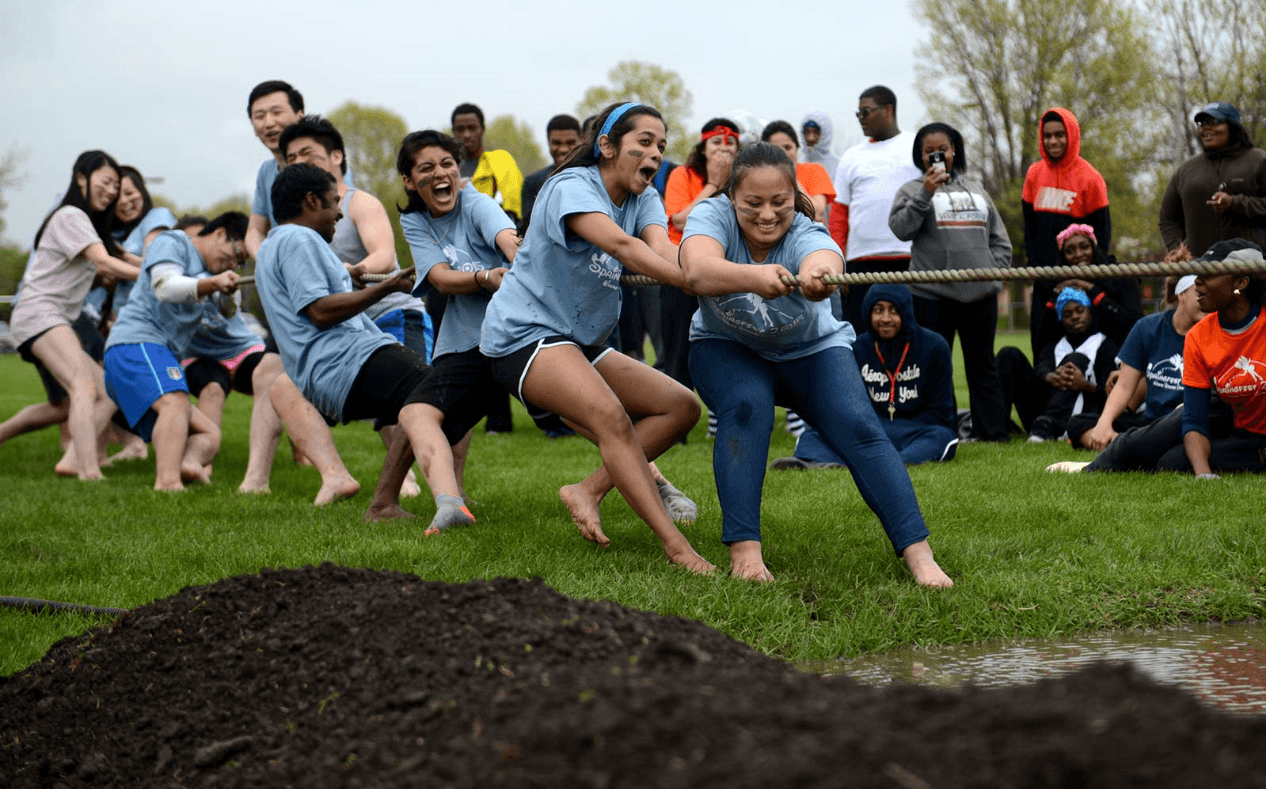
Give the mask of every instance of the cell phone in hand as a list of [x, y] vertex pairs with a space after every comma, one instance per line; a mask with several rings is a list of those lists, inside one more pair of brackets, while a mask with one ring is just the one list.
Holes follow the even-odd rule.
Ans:
[[944, 151], [935, 151], [928, 154], [928, 158], [930, 169], [941, 172], [946, 172], [946, 159]]

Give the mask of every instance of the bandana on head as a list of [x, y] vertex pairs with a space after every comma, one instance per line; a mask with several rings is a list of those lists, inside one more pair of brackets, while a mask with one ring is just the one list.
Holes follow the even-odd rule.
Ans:
[[720, 126], [707, 132], [701, 133], [701, 140], [705, 141], [713, 137], [720, 136], [724, 137], [723, 144], [728, 143], [730, 137], [733, 137], [737, 144], [740, 135], [726, 126]]
[[1186, 275], [1179, 279], [1175, 287], [1175, 295], [1179, 295], [1191, 287], [1196, 282], [1196, 275]]
[[1083, 291], [1077, 288], [1069, 287], [1065, 287], [1058, 296], [1056, 303], [1056, 313], [1062, 321], [1065, 306], [1069, 303], [1073, 302], [1084, 305], [1089, 309], [1092, 305], [1089, 296]]
[[1060, 250], [1062, 250], [1067, 239], [1074, 235], [1086, 235], [1094, 245], [1097, 245], [1097, 240], [1093, 228], [1085, 224], [1074, 224], [1061, 231], [1056, 237], [1057, 245]]

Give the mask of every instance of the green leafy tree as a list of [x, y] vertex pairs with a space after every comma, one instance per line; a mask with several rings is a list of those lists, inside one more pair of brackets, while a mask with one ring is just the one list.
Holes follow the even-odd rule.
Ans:
[[363, 105], [350, 100], [328, 113], [327, 118], [338, 128], [344, 139], [349, 165], [352, 169], [356, 187], [372, 194], [384, 204], [392, 224], [398, 261], [403, 266], [411, 265], [411, 254], [400, 227], [397, 206], [405, 204], [403, 185], [396, 169], [396, 159], [401, 141], [408, 132], [408, 127], [403, 117], [386, 108]]
[[541, 147], [535, 139], [532, 127], [525, 121], [518, 121], [513, 115], [507, 114], [498, 116], [490, 120], [485, 128], [484, 141], [486, 149], [493, 150], [500, 149], [505, 150], [512, 155], [521, 171], [526, 175], [541, 169], [548, 163]]
[[1149, 96], [1156, 89], [1149, 31], [1135, 8], [1110, 0], [983, 0], [977, 3], [939, 3], [932, 0], [914, 0], [914, 14], [932, 34], [915, 49], [920, 65], [920, 93], [933, 117], [962, 129], [970, 147], [968, 159], [997, 203], [1017, 251], [1023, 249], [1020, 189], [1029, 165], [1039, 157], [1038, 123], [1042, 112], [1052, 106], [1065, 106], [1078, 117], [1082, 132], [1082, 154], [1103, 173], [1108, 186], [1116, 240], [1131, 237], [1145, 243], [1159, 240], [1151, 199], [1138, 195], [1138, 180], [1145, 177], [1158, 138]]
[[578, 116], [582, 119], [599, 112], [608, 105], [617, 101], [635, 101], [655, 107], [663, 116], [668, 130], [667, 157], [679, 163], [684, 162], [695, 142], [695, 135], [684, 125], [693, 112], [693, 96], [678, 73], [654, 64], [627, 59], [616, 64], [607, 73], [608, 85], [593, 86], [587, 89], [576, 110]]
[[182, 207], [172, 200], [160, 194], [150, 193], [155, 205], [165, 207], [172, 211], [178, 218], [188, 215], [202, 216], [212, 219], [227, 211], [237, 211], [250, 216], [252, 209], [252, 195], [244, 192], [240, 192], [221, 199], [205, 207], [194, 205]]

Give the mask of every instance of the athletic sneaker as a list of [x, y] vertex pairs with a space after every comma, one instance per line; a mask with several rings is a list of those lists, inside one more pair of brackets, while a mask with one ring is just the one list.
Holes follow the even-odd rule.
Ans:
[[806, 425], [796, 412], [789, 409], [786, 412], [785, 431], [793, 436], [798, 438], [806, 430]]
[[1090, 461], [1062, 461], [1049, 465], [1046, 469], [1047, 472], [1054, 473], [1082, 473], [1086, 467], [1090, 465]]
[[698, 509], [697, 504], [678, 489], [666, 480], [657, 479], [656, 483], [661, 500], [670, 518], [675, 522], [689, 525], [694, 523], [697, 518]]
[[1035, 434], [1031, 434], [1027, 439], [1028, 443], [1032, 443], [1037, 444], [1043, 443], [1046, 439], [1039, 435]]
[[708, 425], [706, 437], [710, 439], [715, 439], [717, 435], [718, 423], [716, 415], [710, 412], [708, 413]]

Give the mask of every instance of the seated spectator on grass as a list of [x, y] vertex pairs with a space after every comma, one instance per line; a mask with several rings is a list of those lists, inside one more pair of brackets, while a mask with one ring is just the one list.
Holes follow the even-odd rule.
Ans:
[[[364, 313], [366, 308], [392, 293], [412, 290], [413, 268], [397, 272], [381, 283], [353, 292], [350, 274], [327, 244], [333, 239], [340, 212], [336, 178], [324, 169], [302, 163], [289, 166], [278, 175], [271, 194], [274, 215], [279, 223], [262, 243], [257, 267], [257, 289], [271, 321], [287, 374], [304, 396], [331, 423], [373, 418], [401, 425], [388, 451], [375, 494], [365, 517], [369, 521], [413, 516], [398, 505], [400, 490], [415, 455], [418, 459], [438, 507], [431, 528], [475, 522], [463, 501], [453, 471], [452, 455], [442, 433], [425, 418], [417, 394], [429, 369], [422, 356], [381, 330]], [[287, 419], [288, 403], [275, 402], [282, 419]], [[299, 435], [291, 434], [301, 450], [313, 457]]]
[[[1118, 436], [1091, 463], [1065, 461], [1050, 465], [1048, 472], [1163, 470], [1191, 473], [1201, 479], [1216, 479], [1219, 473], [1243, 471], [1266, 472], [1266, 306], [1266, 276], [1260, 273], [1238, 274], [1197, 275], [1194, 287], [1200, 309], [1209, 314], [1188, 331], [1183, 344], [1183, 404], [1167, 416]], [[1264, 260], [1259, 245], [1238, 238], [1213, 244], [1199, 260], [1260, 263]]]
[[1183, 341], [1189, 330], [1204, 317], [1194, 287], [1196, 275], [1188, 275], [1179, 279], [1169, 278], [1167, 302], [1174, 305], [1170, 310], [1145, 317], [1135, 324], [1118, 354], [1119, 368], [1109, 378], [1105, 390], [1109, 396], [1101, 414], [1083, 412], [1070, 418], [1067, 430], [1072, 446], [1101, 451], [1119, 434], [1131, 428], [1149, 423], [1167, 415], [1182, 402]]
[[206, 225], [192, 238], [181, 231], [165, 231], [152, 241], [147, 251], [137, 283], [110, 333], [104, 357], [106, 393], [122, 411], [131, 430], [154, 445], [156, 464], [155, 490], [182, 491], [186, 482], [210, 482], [209, 466], [220, 446], [220, 430], [208, 417], [191, 406], [188, 387], [180, 362], [203, 319], [207, 298], [215, 294], [230, 295], [236, 292], [238, 276], [234, 270], [247, 261], [244, 245], [249, 219], [239, 212], [227, 212]]
[[1032, 369], [1020, 350], [1010, 346], [1001, 350], [999, 366], [1007, 370], [1012, 389], [1004, 389], [1004, 399], [1008, 406], [1013, 403], [1029, 431], [1029, 441], [1035, 443], [1064, 438], [1070, 417], [1085, 412], [1100, 413], [1106, 399], [1106, 381], [1116, 367], [1116, 355], [1120, 348], [1099, 329], [1090, 296], [1078, 288], [1066, 287], [1061, 291], [1056, 307], [1062, 317], [1063, 336], [1045, 346]]
[[[1119, 345], [1123, 343], [1136, 322], [1142, 317], [1140, 286], [1137, 276], [1095, 280], [1071, 278], [1058, 282], [1044, 302], [1045, 308], [1038, 317], [1035, 337], [1037, 353], [1062, 335], [1062, 318], [1055, 309], [1055, 301], [1065, 287], [1077, 287], [1088, 294], [1094, 307], [1100, 328], [1107, 337]], [[1093, 228], [1085, 224], [1074, 224], [1059, 233], [1056, 240], [1065, 266], [1116, 265], [1116, 258], [1105, 253], [1098, 243]]]
[[[953, 391], [952, 357], [948, 345], [940, 335], [919, 326], [915, 320], [912, 298], [906, 285], [872, 285], [863, 304], [867, 332], [858, 337], [853, 347], [862, 380], [881, 425], [906, 465], [949, 461], [955, 456], [958, 440], [954, 429], [955, 413]], [[773, 461], [771, 469], [842, 467], [844, 460], [829, 448], [815, 428], [807, 428], [798, 440], [794, 456]]]

